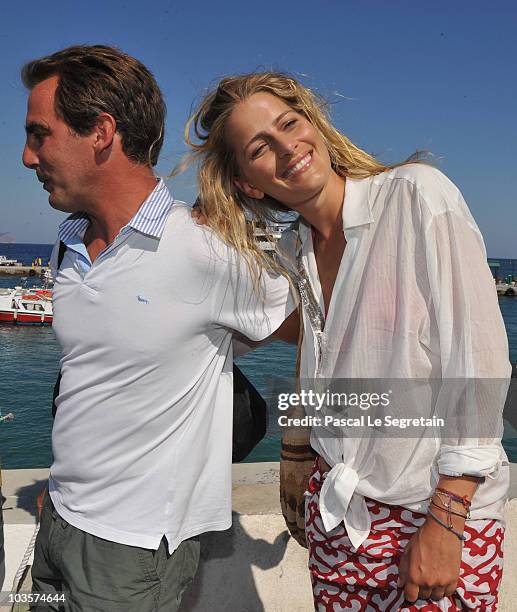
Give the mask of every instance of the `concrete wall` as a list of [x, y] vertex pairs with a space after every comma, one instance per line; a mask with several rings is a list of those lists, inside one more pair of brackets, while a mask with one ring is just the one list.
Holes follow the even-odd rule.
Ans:
[[[234, 511], [233, 527], [227, 531], [202, 535], [202, 558], [198, 574], [182, 608], [186, 612], [309, 612], [313, 610], [309, 576], [307, 570], [307, 552], [288, 536], [278, 500], [278, 463], [260, 463], [234, 465], [233, 507]], [[35, 522], [35, 496], [40, 491], [48, 470], [15, 470], [3, 472], [5, 503], [7, 574], [4, 588], [10, 588], [12, 579], [32, 534]], [[505, 546], [505, 568], [499, 611], [508, 612], [516, 610], [517, 590], [517, 499], [512, 499], [506, 507], [507, 527]], [[512, 481], [511, 498], [517, 498], [517, 465], [512, 465]], [[27, 580], [23, 588], [28, 590], [31, 583]]]

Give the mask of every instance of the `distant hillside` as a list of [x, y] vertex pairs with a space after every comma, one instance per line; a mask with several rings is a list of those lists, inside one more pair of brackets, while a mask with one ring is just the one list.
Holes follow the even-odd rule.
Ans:
[[13, 235], [9, 233], [0, 233], [0, 244], [12, 244], [16, 241]]

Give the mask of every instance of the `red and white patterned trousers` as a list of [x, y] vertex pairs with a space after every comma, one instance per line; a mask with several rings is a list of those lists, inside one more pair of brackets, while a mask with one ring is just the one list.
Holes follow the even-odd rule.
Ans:
[[397, 506], [386, 505], [370, 499], [366, 499], [371, 518], [371, 532], [366, 540], [355, 553], [342, 523], [328, 534], [324, 529], [319, 510], [319, 495], [325, 476], [321, 473], [317, 458], [309, 484], [309, 493], [306, 503], [306, 533], [309, 549], [309, 568], [312, 582], [315, 608], [318, 612], [339, 612], [343, 610], [376, 612], [383, 611], [425, 612], [474, 610], [479, 611], [495, 611], [497, 607], [497, 593], [502, 575], [503, 557], [502, 548], [504, 529], [499, 520], [469, 520], [465, 527], [465, 536], [458, 588], [454, 594], [439, 601], [423, 600], [410, 604], [405, 601], [403, 589], [397, 589], [398, 565], [402, 554], [411, 537], [424, 522], [425, 516]]

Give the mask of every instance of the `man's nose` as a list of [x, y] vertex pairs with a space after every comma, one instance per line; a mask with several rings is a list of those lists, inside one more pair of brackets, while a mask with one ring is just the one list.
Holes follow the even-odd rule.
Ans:
[[28, 168], [33, 169], [38, 165], [38, 158], [32, 148], [25, 144], [22, 155], [22, 161], [24, 165]]

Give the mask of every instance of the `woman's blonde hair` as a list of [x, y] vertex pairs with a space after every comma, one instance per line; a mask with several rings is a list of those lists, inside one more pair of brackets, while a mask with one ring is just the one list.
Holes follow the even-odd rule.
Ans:
[[[261, 201], [247, 197], [235, 186], [234, 179], [239, 173], [234, 152], [226, 139], [225, 130], [228, 119], [236, 105], [259, 92], [267, 92], [281, 99], [291, 108], [302, 115], [318, 130], [328, 149], [332, 167], [337, 174], [342, 177], [361, 178], [377, 174], [402, 164], [385, 165], [353, 143], [331, 124], [327, 110], [327, 102], [320, 96], [285, 74], [277, 72], [258, 72], [225, 78], [204, 99], [185, 127], [185, 141], [193, 149], [187, 162], [198, 160], [199, 204], [210, 225], [222, 239], [244, 256], [250, 267], [257, 261], [262, 268], [276, 268], [271, 259], [259, 246], [254, 234], [257, 224], [264, 225], [276, 219], [276, 213], [290, 211], [283, 204], [266, 195]], [[192, 139], [193, 130], [197, 143]]]

